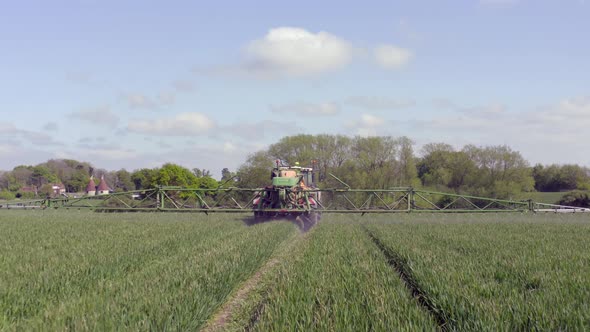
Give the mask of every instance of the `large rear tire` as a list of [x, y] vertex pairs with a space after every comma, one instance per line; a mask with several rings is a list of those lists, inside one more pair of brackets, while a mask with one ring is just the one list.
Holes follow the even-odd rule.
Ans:
[[316, 225], [319, 220], [319, 216], [318, 213], [314, 212], [308, 212], [310, 213], [305, 213], [300, 215], [296, 218], [296, 222], [301, 231], [306, 232]]
[[266, 215], [265, 212], [261, 211], [255, 211], [254, 214], [254, 218], [255, 222], [259, 223], [262, 222], [268, 221], [270, 219], [269, 216]]

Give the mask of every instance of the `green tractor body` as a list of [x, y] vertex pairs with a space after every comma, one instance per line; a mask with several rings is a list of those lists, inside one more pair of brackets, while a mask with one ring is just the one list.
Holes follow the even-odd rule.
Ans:
[[315, 224], [319, 218], [320, 194], [315, 185], [314, 172], [313, 168], [294, 166], [286, 166], [280, 165], [278, 161], [276, 166], [271, 173], [271, 178], [272, 184], [264, 188], [254, 199], [253, 203], [254, 217], [257, 219], [264, 219], [280, 217], [285, 217], [295, 219], [307, 229]]

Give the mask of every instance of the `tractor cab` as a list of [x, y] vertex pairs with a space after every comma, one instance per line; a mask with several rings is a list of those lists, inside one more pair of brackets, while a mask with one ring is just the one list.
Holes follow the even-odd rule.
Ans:
[[306, 231], [319, 220], [319, 214], [317, 211], [321, 205], [321, 193], [317, 191], [314, 181], [315, 179], [313, 168], [309, 167], [301, 167], [298, 162], [293, 166], [287, 165], [278, 159], [275, 166], [271, 172], [271, 178], [272, 184], [265, 187], [255, 194], [252, 204], [255, 218], [259, 219], [288, 216], [294, 217], [301, 229]]
[[277, 166], [272, 170], [271, 175], [272, 185], [276, 187], [293, 187], [297, 186], [308, 187], [313, 187], [314, 185], [313, 169], [299, 166], [299, 163], [296, 163], [295, 166], [287, 166], [281, 165], [277, 160]]

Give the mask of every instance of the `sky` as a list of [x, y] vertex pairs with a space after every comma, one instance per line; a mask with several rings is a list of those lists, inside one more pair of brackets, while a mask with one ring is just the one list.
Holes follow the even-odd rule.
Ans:
[[590, 165], [590, 0], [362, 1], [349, 4], [342, 1], [143, 1], [128, 0], [16, 1], [0, 0], [0, 169], [9, 170], [18, 165], [40, 163], [54, 157], [90, 161], [94, 166], [111, 170], [156, 167], [168, 162], [210, 170], [217, 178], [224, 167], [234, 170], [252, 153], [265, 148], [287, 135], [304, 134], [385, 135], [406, 136], [414, 141], [417, 153], [426, 142], [447, 142], [459, 149], [465, 145], [509, 145], [532, 163]]

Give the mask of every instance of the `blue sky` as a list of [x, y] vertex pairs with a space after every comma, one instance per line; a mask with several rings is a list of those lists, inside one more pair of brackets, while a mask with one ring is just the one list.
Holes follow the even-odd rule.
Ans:
[[416, 151], [427, 142], [448, 142], [459, 148], [465, 144], [487, 145], [508, 144], [533, 163], [579, 163], [589, 166], [590, 116], [590, 3], [584, 0], [558, 1], [504, 0], [460, 1], [367, 1], [349, 6], [340, 1], [248, 1], [24, 1], [4, 1], [0, 7], [0, 169], [9, 169], [20, 164], [35, 164], [51, 158], [71, 158], [88, 161], [106, 169], [154, 167], [171, 160], [189, 167], [208, 168], [218, 175], [222, 167], [237, 168], [248, 154], [267, 146], [285, 135], [326, 133], [354, 135], [405, 135], [416, 141]]

